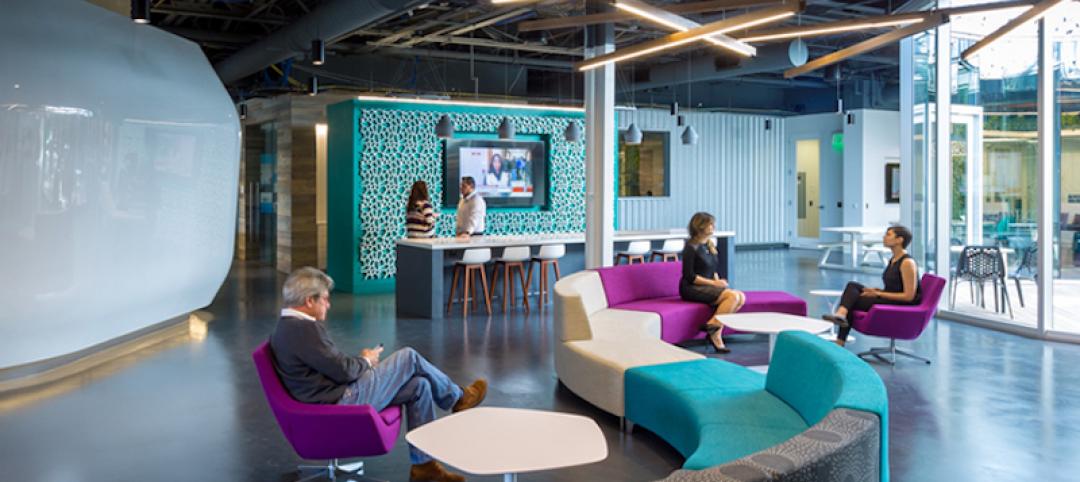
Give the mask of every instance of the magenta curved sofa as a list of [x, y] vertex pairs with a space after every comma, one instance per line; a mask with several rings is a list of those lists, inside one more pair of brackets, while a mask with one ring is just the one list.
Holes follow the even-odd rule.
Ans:
[[[684, 301], [679, 297], [678, 286], [682, 271], [682, 262], [664, 262], [626, 265], [597, 269], [603, 284], [609, 308], [653, 312], [661, 317], [661, 339], [669, 344], [705, 337], [702, 326], [710, 317], [714, 310], [706, 304]], [[802, 316], [807, 315], [807, 303], [800, 298], [782, 291], [745, 291], [747, 299], [740, 312], [776, 312]], [[724, 333], [737, 333], [727, 327]]]

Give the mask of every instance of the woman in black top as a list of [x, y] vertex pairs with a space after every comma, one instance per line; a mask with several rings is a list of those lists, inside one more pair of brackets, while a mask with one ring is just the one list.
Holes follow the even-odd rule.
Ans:
[[688, 226], [689, 241], [685, 246], [682, 254], [683, 272], [679, 286], [680, 297], [684, 300], [708, 304], [716, 309], [713, 315], [704, 327], [715, 350], [720, 353], [727, 353], [731, 350], [725, 347], [722, 337], [723, 326], [714, 316], [738, 312], [745, 302], [745, 293], [729, 288], [727, 281], [718, 277], [719, 260], [713, 238], [715, 227], [714, 216], [704, 212], [694, 214]]
[[892, 257], [882, 276], [884, 289], [869, 288], [854, 282], [847, 283], [835, 314], [824, 315], [823, 318], [840, 326], [836, 344], [843, 346], [850, 331], [854, 311], [868, 311], [874, 304], [913, 305], [920, 303], [921, 294], [917, 275], [918, 269], [915, 261], [906, 253], [906, 248], [910, 243], [913, 236], [910, 230], [903, 226], [895, 225], [887, 230], [883, 240], [884, 246], [891, 249]]

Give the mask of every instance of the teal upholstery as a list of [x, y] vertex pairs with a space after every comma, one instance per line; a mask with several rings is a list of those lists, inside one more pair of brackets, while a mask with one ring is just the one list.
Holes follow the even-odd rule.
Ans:
[[766, 390], [791, 405], [809, 425], [816, 424], [835, 408], [848, 408], [878, 414], [881, 424], [881, 482], [888, 482], [888, 419], [888, 402], [886, 388], [877, 373], [865, 362], [850, 352], [809, 333], [792, 331], [782, 333], [778, 336], [765, 385]]
[[854, 355], [816, 336], [801, 332], [784, 332], [779, 335], [767, 376], [728, 362], [710, 359], [637, 367], [625, 372], [625, 405], [627, 418], [658, 435], [686, 457], [683, 468], [695, 470], [719, 465], [783, 443], [818, 423], [835, 408], [848, 408], [877, 414], [881, 421], [881, 481], [888, 481], [887, 448], [887, 399], [884, 385], [872, 368]]

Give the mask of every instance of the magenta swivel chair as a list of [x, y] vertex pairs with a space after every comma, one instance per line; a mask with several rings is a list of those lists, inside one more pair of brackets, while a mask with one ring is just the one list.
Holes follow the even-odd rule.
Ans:
[[[898, 354], [931, 364], [930, 360], [896, 347], [896, 339], [913, 340], [919, 337], [935, 314], [941, 296], [946, 283], [945, 279], [931, 274], [924, 274], [921, 280], [921, 302], [917, 305], [875, 305], [867, 312], [855, 311], [852, 328], [859, 332], [867, 335], [890, 338], [890, 345], [886, 347], [877, 347], [857, 355], [861, 357], [872, 356], [891, 365], [895, 365]], [[891, 361], [881, 355], [891, 353]]]
[[304, 459], [329, 460], [326, 465], [297, 467], [302, 472], [316, 470], [315, 474], [300, 480], [305, 480], [326, 475], [333, 481], [338, 470], [363, 476], [363, 462], [340, 465], [338, 459], [384, 455], [391, 451], [397, 439], [401, 422], [401, 411], [399, 406], [390, 406], [378, 413], [369, 405], [348, 406], [342, 405], [306, 404], [293, 399], [281, 382], [274, 368], [269, 342], [264, 342], [252, 354], [260, 380], [270, 406], [284, 435], [299, 456]]

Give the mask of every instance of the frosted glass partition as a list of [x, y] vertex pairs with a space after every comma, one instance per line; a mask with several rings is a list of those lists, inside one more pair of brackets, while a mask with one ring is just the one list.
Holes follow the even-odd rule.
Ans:
[[72, 353], [184, 314], [209, 304], [227, 273], [231, 261], [237, 201], [239, 123], [230, 99], [198, 45], [150, 26], [135, 24], [126, 18], [80, 0], [5, 1], [0, 22], [0, 307], [0, 369]]

